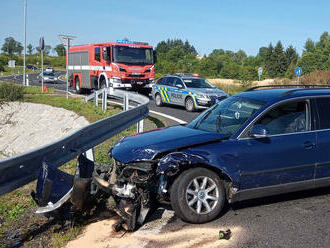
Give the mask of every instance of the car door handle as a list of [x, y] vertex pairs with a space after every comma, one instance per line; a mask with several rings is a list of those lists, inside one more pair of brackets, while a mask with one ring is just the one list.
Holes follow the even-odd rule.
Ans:
[[314, 143], [310, 141], [306, 141], [305, 143], [304, 141], [304, 148], [307, 149], [311, 149], [315, 147], [316, 146], [315, 143]]

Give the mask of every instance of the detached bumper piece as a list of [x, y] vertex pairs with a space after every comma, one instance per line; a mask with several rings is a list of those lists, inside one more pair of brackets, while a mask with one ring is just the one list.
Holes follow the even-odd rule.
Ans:
[[38, 177], [36, 192], [31, 194], [36, 203], [40, 206], [35, 213], [44, 214], [52, 212], [58, 210], [66, 205], [70, 211], [83, 210], [90, 197], [90, 190], [92, 178], [92, 174], [94, 170], [94, 163], [83, 156], [81, 154], [78, 159], [76, 172], [75, 175], [71, 175], [60, 170], [47, 161], [44, 161]]

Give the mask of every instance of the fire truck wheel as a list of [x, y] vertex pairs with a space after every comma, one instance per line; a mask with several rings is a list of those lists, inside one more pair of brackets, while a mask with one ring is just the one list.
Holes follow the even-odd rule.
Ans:
[[159, 107], [163, 105], [162, 99], [160, 94], [158, 92], [155, 96], [155, 100], [156, 106], [160, 106]]
[[106, 88], [106, 82], [104, 78], [102, 77], [100, 84], [100, 89]]
[[80, 82], [79, 77], [76, 77], [75, 80], [75, 89], [77, 94], [81, 94], [82, 92], [82, 90], [80, 86]]

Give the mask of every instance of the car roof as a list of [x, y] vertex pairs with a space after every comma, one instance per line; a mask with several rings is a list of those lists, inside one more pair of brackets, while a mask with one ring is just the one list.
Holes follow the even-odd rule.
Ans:
[[288, 98], [304, 97], [325, 96], [330, 96], [330, 89], [324, 88], [282, 88], [280, 89], [273, 89], [253, 90], [249, 91], [249, 90], [238, 94], [235, 96], [239, 96], [261, 101], [266, 102], [271, 102]]

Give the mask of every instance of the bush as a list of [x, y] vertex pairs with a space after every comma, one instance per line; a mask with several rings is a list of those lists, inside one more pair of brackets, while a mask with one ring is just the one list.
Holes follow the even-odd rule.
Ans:
[[320, 71], [319, 70], [313, 72], [308, 75], [303, 76], [301, 79], [301, 83], [304, 84], [308, 84], [325, 85], [330, 85], [330, 70]]
[[18, 101], [23, 99], [24, 92], [23, 89], [24, 88], [23, 86], [6, 83], [0, 83], [0, 100], [7, 101]]

